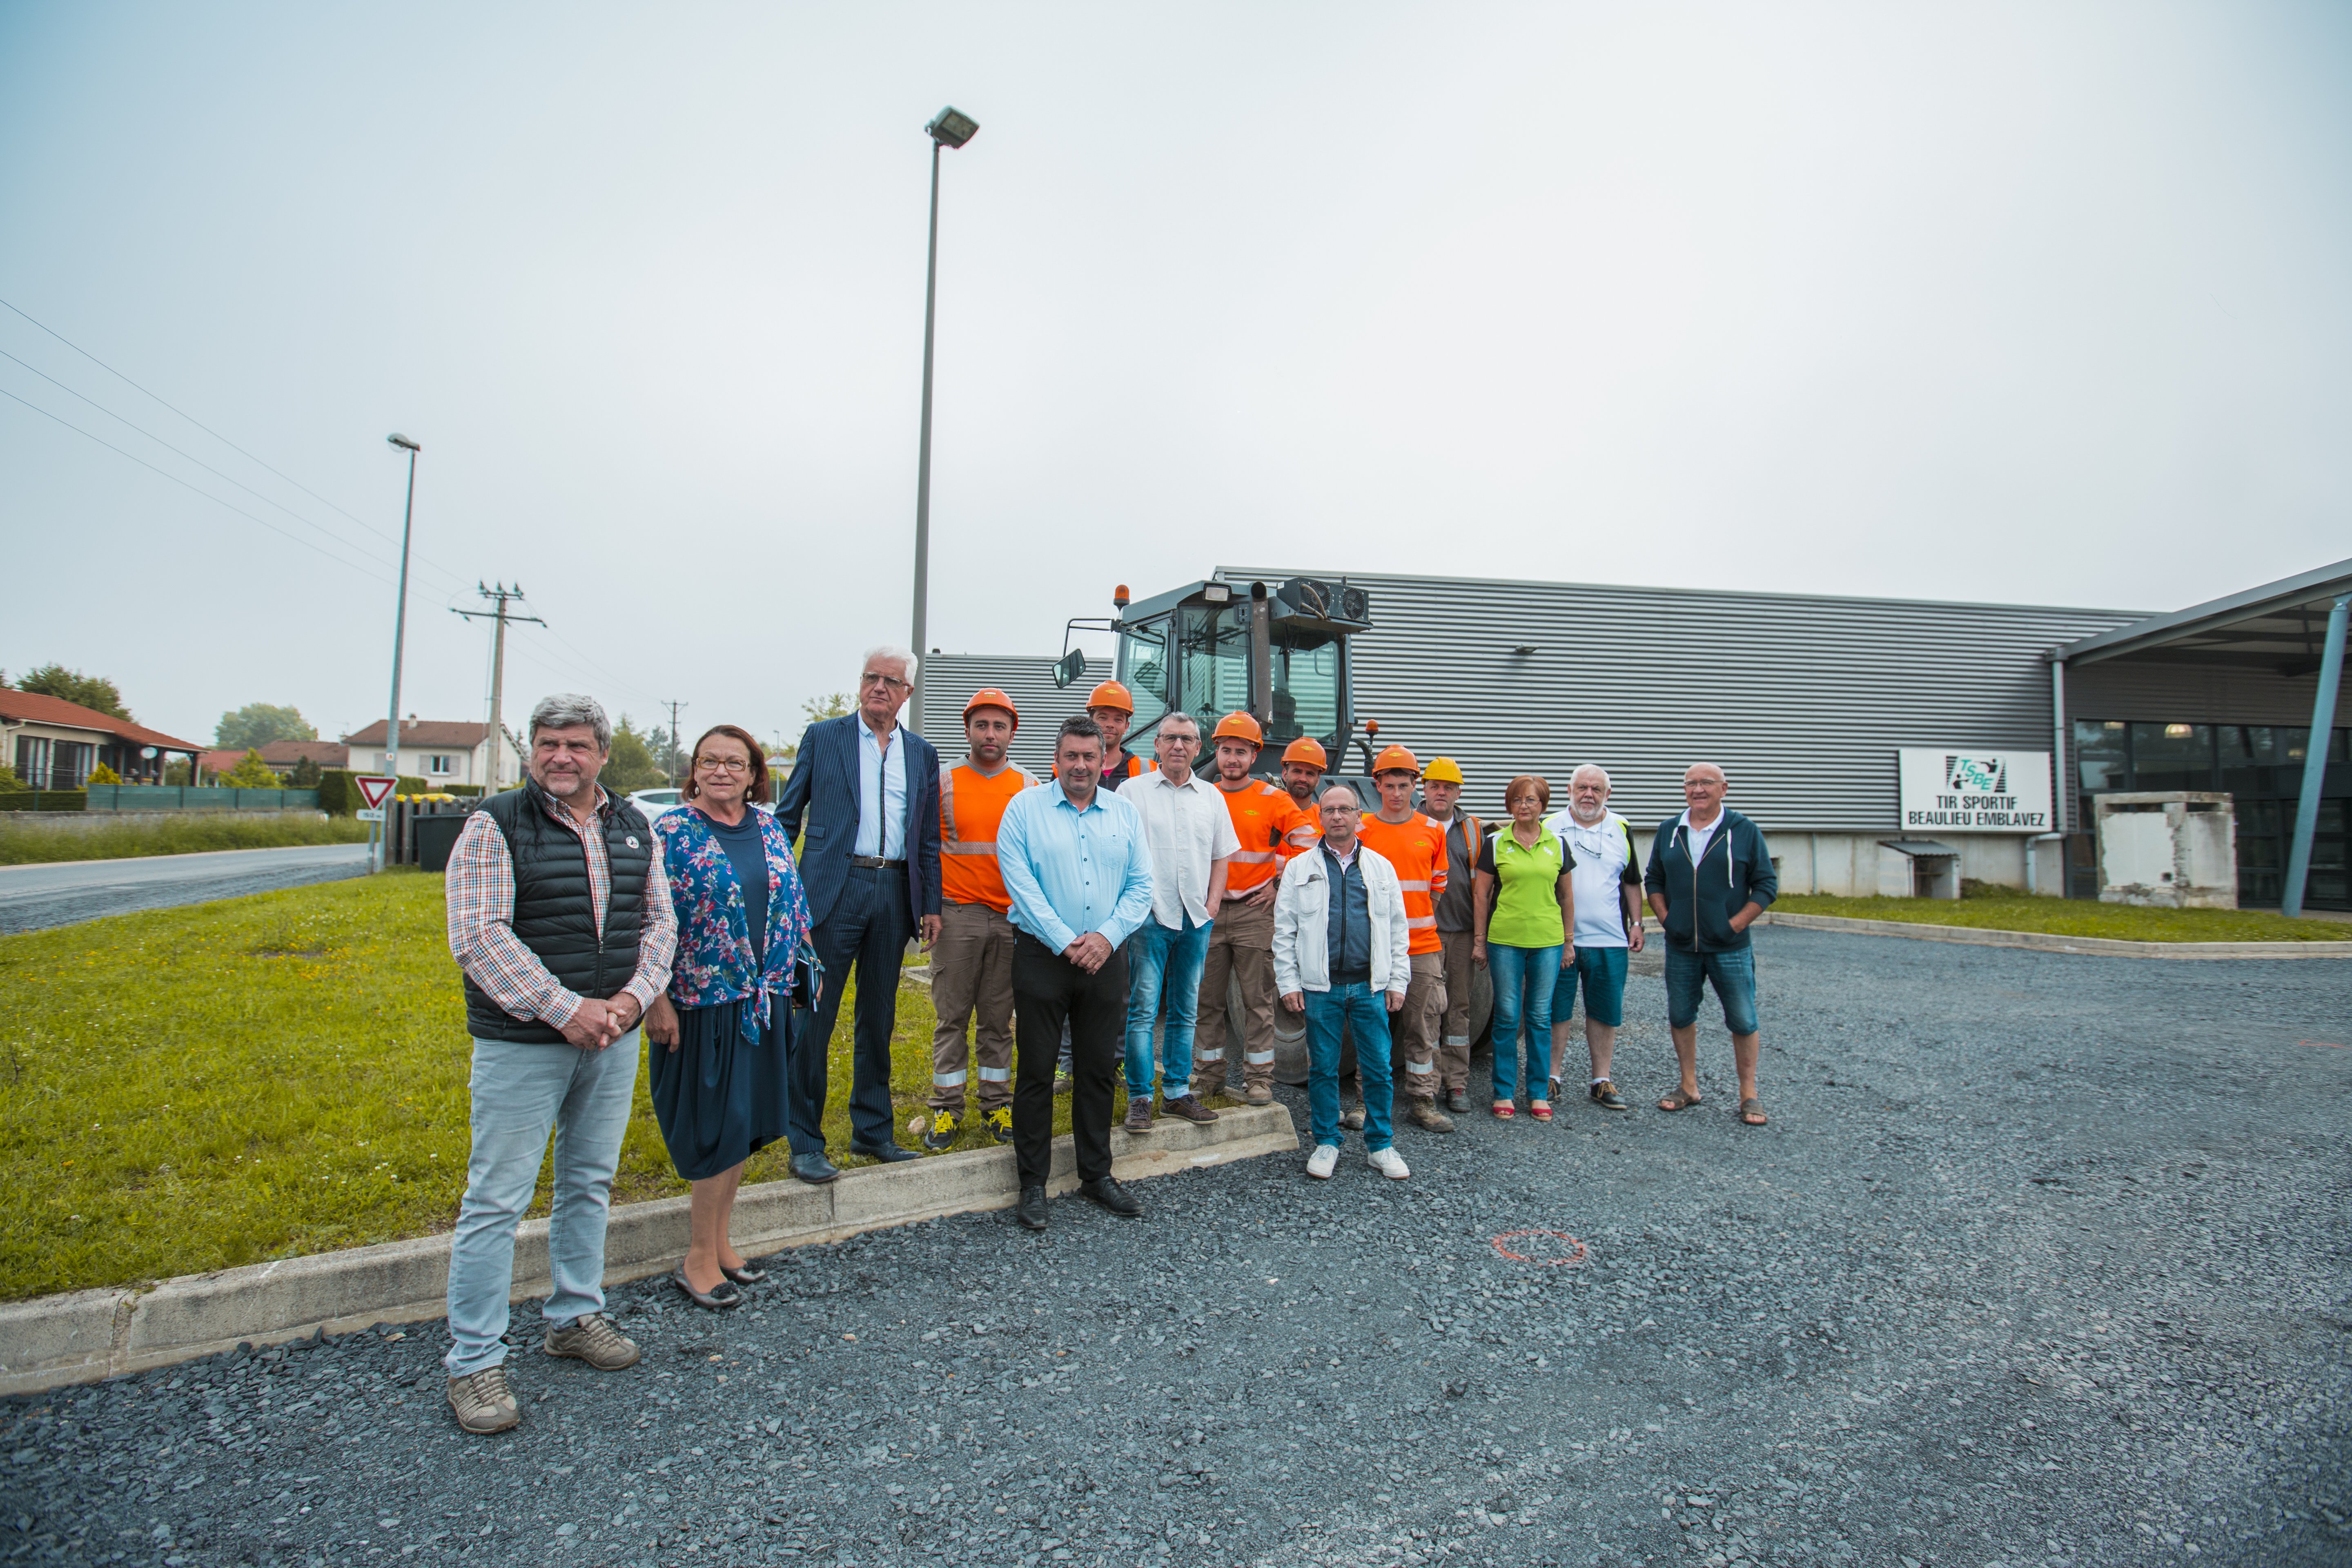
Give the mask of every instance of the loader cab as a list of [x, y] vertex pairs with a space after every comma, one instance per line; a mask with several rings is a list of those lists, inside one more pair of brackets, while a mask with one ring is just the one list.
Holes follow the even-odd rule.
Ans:
[[1335, 759], [1343, 758], [1356, 722], [1351, 705], [1350, 637], [1370, 626], [1366, 592], [1339, 581], [1301, 577], [1278, 584], [1204, 580], [1132, 605], [1122, 601], [1111, 626], [1118, 638], [1116, 674], [1132, 693], [1137, 711], [1128, 744], [1137, 751], [1148, 749], [1160, 718], [1177, 709], [1199, 717], [1204, 733], [1223, 714], [1241, 709], [1257, 718], [1267, 737], [1255, 773], [1277, 778], [1282, 748], [1301, 736], [1314, 738]]

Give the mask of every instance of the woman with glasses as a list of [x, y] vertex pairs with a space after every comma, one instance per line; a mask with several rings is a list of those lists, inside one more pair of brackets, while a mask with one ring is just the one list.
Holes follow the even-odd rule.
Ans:
[[1573, 855], [1543, 817], [1549, 800], [1549, 782], [1538, 775], [1517, 775], [1507, 784], [1504, 798], [1512, 821], [1487, 837], [1475, 876], [1473, 960], [1489, 967], [1494, 987], [1492, 1112], [1506, 1121], [1515, 1116], [1521, 1025], [1526, 1026], [1529, 1113], [1537, 1121], [1552, 1120], [1549, 1093], [1553, 995], [1559, 976], [1574, 960]]
[[678, 1173], [691, 1184], [690, 1244], [673, 1281], [698, 1306], [717, 1310], [740, 1304], [739, 1287], [765, 1278], [730, 1245], [729, 1224], [743, 1163], [751, 1153], [787, 1135], [786, 1048], [796, 984], [813, 987], [816, 978], [809, 912], [787, 837], [764, 805], [772, 792], [762, 751], [744, 729], [720, 724], [697, 741], [681, 805], [656, 821], [679, 933], [669, 987], [646, 1014], [652, 1100], [665, 1142]]

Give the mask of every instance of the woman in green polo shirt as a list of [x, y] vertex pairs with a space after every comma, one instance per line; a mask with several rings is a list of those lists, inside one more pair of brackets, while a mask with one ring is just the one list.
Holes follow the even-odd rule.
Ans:
[[1559, 973], [1573, 961], [1572, 854], [1542, 819], [1549, 806], [1549, 783], [1538, 775], [1518, 775], [1507, 785], [1505, 801], [1512, 821], [1487, 839], [1477, 862], [1474, 900], [1474, 960], [1490, 967], [1494, 989], [1493, 1115], [1503, 1120], [1515, 1116], [1521, 1024], [1525, 1024], [1530, 1114], [1538, 1121], [1550, 1121], [1549, 1082], [1552, 997]]

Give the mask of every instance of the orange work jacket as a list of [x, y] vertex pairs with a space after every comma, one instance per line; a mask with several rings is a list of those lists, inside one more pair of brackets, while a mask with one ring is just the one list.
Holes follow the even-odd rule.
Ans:
[[[1296, 841], [1304, 816], [1286, 792], [1263, 780], [1251, 778], [1231, 791], [1218, 784], [1240, 847], [1228, 859], [1227, 891], [1229, 899], [1251, 892], [1277, 876], [1284, 861], [1305, 847]], [[1311, 845], [1317, 837], [1310, 834], [1305, 844]]]
[[1390, 862], [1398, 878], [1407, 917], [1410, 954], [1438, 953], [1442, 946], [1435, 923], [1434, 900], [1446, 890], [1447, 858], [1444, 828], [1418, 811], [1404, 824], [1389, 824], [1370, 811], [1362, 816], [1359, 831], [1362, 842]]
[[1009, 899], [996, 861], [996, 836], [1003, 814], [1013, 797], [1037, 782], [1018, 765], [1008, 765], [994, 776], [982, 774], [968, 764], [940, 767], [941, 895], [954, 902], [984, 904], [1001, 913], [1009, 913]]

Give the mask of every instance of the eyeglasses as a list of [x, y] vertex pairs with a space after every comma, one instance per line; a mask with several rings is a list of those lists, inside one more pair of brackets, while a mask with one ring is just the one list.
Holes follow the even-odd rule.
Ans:
[[861, 674], [861, 688], [881, 685], [896, 689], [907, 689], [910, 688], [910, 682], [877, 672], [867, 671]]
[[746, 759], [704, 755], [696, 758], [695, 766], [698, 771], [714, 773], [746, 773], [751, 770], [751, 763]]

